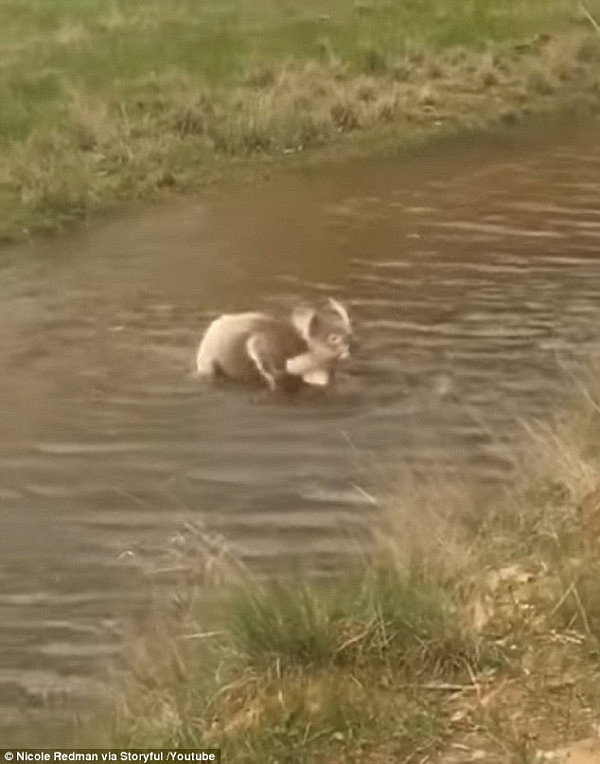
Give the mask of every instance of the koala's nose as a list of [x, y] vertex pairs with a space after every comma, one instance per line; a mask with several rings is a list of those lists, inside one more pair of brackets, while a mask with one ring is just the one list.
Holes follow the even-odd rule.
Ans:
[[345, 343], [341, 349], [340, 356], [341, 361], [349, 358], [356, 350], [359, 344], [352, 338]]
[[347, 349], [348, 355], [353, 354], [358, 350], [360, 345], [358, 340], [354, 337], [352, 337], [349, 341], [347, 347]]

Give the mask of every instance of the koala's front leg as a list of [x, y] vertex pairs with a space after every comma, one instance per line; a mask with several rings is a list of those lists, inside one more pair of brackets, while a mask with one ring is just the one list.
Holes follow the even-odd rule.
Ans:
[[249, 357], [254, 364], [259, 374], [264, 381], [271, 392], [275, 392], [277, 388], [277, 374], [270, 366], [269, 361], [264, 352], [264, 337], [260, 334], [254, 334], [246, 341], [246, 350]]

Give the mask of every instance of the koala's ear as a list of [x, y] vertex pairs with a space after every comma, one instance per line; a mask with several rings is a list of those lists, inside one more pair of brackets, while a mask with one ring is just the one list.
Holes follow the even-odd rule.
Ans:
[[319, 318], [317, 311], [313, 308], [299, 307], [292, 312], [292, 322], [301, 335], [305, 340], [309, 340], [314, 335], [318, 328]]
[[348, 331], [352, 330], [351, 329], [351, 322], [347, 311], [345, 307], [338, 301], [331, 297], [329, 297], [328, 300], [329, 307], [337, 313]]

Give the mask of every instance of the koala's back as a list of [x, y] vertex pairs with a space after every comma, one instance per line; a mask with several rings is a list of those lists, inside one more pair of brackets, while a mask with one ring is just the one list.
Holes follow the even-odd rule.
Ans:
[[306, 344], [294, 327], [288, 322], [279, 320], [262, 313], [242, 313], [221, 316], [210, 324], [200, 345], [197, 356], [197, 370], [202, 375], [221, 375], [231, 379], [247, 381], [261, 381], [255, 364], [248, 355], [247, 342], [252, 335], [258, 339], [256, 345], [267, 368], [284, 373], [286, 359], [306, 351]]

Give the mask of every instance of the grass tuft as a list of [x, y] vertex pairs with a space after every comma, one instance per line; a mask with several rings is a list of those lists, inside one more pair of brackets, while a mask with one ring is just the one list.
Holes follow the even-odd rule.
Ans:
[[285, 583], [276, 581], [264, 587], [259, 587], [255, 584], [237, 591], [232, 602], [229, 626], [235, 650], [252, 662], [276, 661], [292, 665], [320, 666], [327, 665], [333, 658], [336, 652], [335, 627], [337, 619], [334, 604], [307, 584], [299, 583]]

